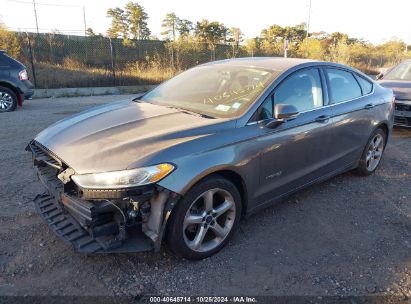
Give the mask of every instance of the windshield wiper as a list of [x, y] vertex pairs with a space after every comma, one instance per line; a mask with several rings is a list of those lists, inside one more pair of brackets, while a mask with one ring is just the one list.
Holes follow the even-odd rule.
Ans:
[[141, 93], [141, 94], [133, 99], [132, 100], [132, 101], [137, 102], [144, 102], [142, 99], [142, 98], [144, 95], [144, 93]]
[[214, 119], [216, 118], [209, 115], [199, 113], [191, 111], [184, 109], [180, 109], [181, 111], [186, 113], [189, 114], [196, 116], [205, 118], [210, 119]]
[[168, 106], [163, 105], [166, 107], [179, 110], [179, 111], [184, 112], [188, 114], [209, 119], [214, 119], [216, 118], [209, 115], [196, 112], [182, 108], [177, 107], [173, 106]]

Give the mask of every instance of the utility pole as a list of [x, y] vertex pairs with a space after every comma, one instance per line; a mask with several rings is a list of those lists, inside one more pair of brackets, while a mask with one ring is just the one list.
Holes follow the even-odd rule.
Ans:
[[85, 8], [83, 5], [83, 14], [84, 30], [84, 35], [85, 37], [87, 36], [87, 32], [86, 17]]
[[38, 20], [37, 15], [36, 4], [35, 0], [33, 0], [33, 5], [35, 18], [37, 33], [38, 35], [39, 33]]
[[310, 37], [309, 36], [310, 21], [311, 19], [311, 12], [312, 0], [309, 0], [309, 7], [308, 16], [307, 27], [306, 38]]
[[290, 40], [286, 39], [285, 38], [283, 46], [284, 52], [284, 58], [287, 58], [288, 56], [288, 49], [289, 41]]

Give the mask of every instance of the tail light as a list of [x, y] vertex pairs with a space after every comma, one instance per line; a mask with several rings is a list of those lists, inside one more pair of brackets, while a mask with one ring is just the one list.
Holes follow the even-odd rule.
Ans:
[[28, 80], [28, 74], [26, 70], [23, 70], [19, 72], [19, 79], [22, 80]]

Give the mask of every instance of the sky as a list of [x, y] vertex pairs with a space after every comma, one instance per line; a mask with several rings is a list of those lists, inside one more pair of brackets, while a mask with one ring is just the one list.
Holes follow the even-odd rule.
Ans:
[[[166, 13], [174, 12], [181, 18], [188, 19], [194, 22], [204, 19], [222, 22], [228, 27], [239, 27], [247, 38], [255, 37], [259, 35], [262, 29], [274, 24], [278, 24], [282, 26], [295, 25], [308, 20], [309, 6], [310, 0], [287, 0], [283, 1], [267, 0], [207, 0], [203, 1], [187, 0], [133, 0], [144, 7], [149, 17], [148, 25], [154, 35], [160, 37], [161, 27], [161, 22]], [[392, 0], [388, 1], [378, 0], [312, 0], [311, 13], [310, 32], [324, 31], [328, 32], [341, 31], [354, 38], [361, 38], [376, 44], [382, 43], [395, 37], [411, 44], [411, 0]], [[105, 33], [110, 24], [110, 20], [105, 16], [108, 8], [125, 5], [130, 0], [35, 0], [37, 4], [37, 12], [40, 31], [47, 32], [55, 30], [65, 33], [82, 35], [84, 31], [83, 6], [85, 6], [86, 24], [97, 33]], [[0, 21], [13, 30], [22, 30], [35, 31], [35, 21], [32, 0], [0, 0]]]

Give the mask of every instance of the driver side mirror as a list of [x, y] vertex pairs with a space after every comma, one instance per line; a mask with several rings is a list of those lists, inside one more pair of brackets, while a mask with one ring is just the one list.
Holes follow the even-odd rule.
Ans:
[[276, 104], [273, 110], [275, 119], [270, 121], [266, 126], [268, 128], [274, 128], [281, 124], [285, 122], [296, 118], [299, 114], [298, 110], [295, 106], [287, 104]]
[[274, 118], [278, 120], [288, 120], [293, 119], [297, 117], [299, 113], [297, 108], [295, 106], [287, 104], [276, 104], [274, 107]]
[[379, 80], [383, 78], [385, 76], [383, 75], [385, 74], [381, 73], [379, 74], [374, 78], [377, 80]]

